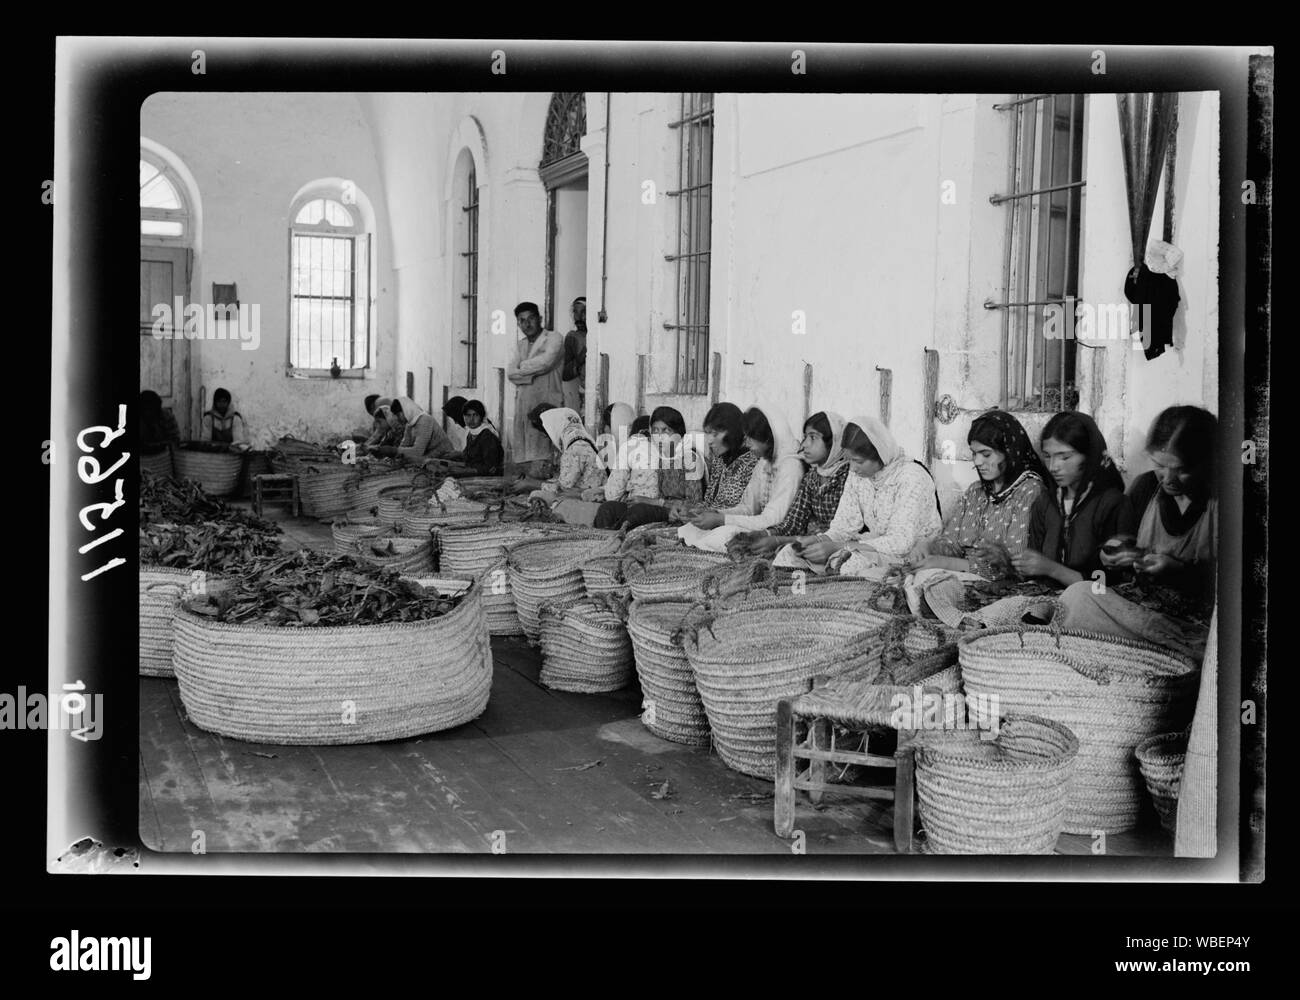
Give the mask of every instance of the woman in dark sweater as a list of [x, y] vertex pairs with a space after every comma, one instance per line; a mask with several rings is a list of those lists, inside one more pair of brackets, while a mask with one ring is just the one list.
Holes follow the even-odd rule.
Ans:
[[[1147, 449], [1155, 468], [1134, 481], [1120, 516], [1117, 537], [1103, 546], [1100, 558], [1109, 579], [1105, 589], [1086, 581], [1071, 585], [1062, 595], [1062, 626], [1151, 642], [1199, 659], [1204, 653], [1215, 594], [1218, 533], [1214, 459], [1218, 428], [1215, 416], [1196, 406], [1169, 407], [1157, 417], [1148, 436]], [[1122, 580], [1131, 569], [1137, 576], [1132, 583]]]
[[485, 476], [500, 474], [503, 461], [503, 450], [500, 440], [486, 414], [485, 406], [476, 398], [465, 402], [459, 410], [467, 434], [465, 447], [462, 452], [452, 454], [447, 469], [448, 474]]
[[1116, 533], [1125, 503], [1122, 478], [1108, 455], [1105, 439], [1092, 417], [1071, 410], [1057, 414], [1049, 420], [1041, 435], [1041, 454], [1056, 487], [1042, 496], [1031, 512], [1028, 548], [1012, 556], [1012, 564], [1022, 576], [1046, 577], [1065, 587], [1090, 577], [1101, 568], [1100, 549]]

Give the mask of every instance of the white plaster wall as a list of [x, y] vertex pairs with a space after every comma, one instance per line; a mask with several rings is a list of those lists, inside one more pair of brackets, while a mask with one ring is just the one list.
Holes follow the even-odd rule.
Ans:
[[205, 388], [208, 405], [217, 386], [230, 389], [236, 408], [246, 417], [255, 445], [265, 446], [283, 434], [315, 438], [347, 433], [365, 423], [363, 397], [384, 387], [375, 368], [363, 379], [295, 379], [287, 377], [288, 237], [290, 201], [303, 184], [321, 177], [348, 177], [370, 199], [377, 215], [374, 327], [379, 371], [395, 352], [397, 311], [393, 295], [388, 211], [367, 118], [356, 95], [347, 94], [166, 93], [153, 95], [141, 107], [141, 135], [167, 146], [188, 165], [198, 185], [204, 211], [200, 279], [191, 289], [192, 302], [211, 303], [211, 283], [237, 283], [241, 302], [260, 304], [261, 338], [258, 350], [243, 351], [237, 341], [192, 342], [192, 389], [197, 406], [199, 387]]

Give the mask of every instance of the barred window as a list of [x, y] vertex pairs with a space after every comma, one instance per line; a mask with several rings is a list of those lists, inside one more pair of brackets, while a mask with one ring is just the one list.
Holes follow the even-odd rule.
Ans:
[[360, 214], [355, 204], [345, 204], [338, 199], [316, 195], [296, 204], [290, 234], [290, 272], [289, 363], [291, 368], [329, 370], [335, 359], [342, 370], [354, 370], [367, 368], [370, 318], [369, 280], [371, 239], [360, 220]]
[[1004, 302], [985, 302], [986, 308], [1002, 310], [1000, 406], [1005, 409], [1058, 411], [1077, 407], [1078, 394], [1075, 382], [1075, 340], [1048, 337], [1044, 328], [1051, 311], [1071, 323], [1079, 286], [1080, 230], [1083, 177], [1084, 94], [1027, 95], [994, 107], [1011, 118], [1007, 193], [991, 196], [991, 203], [1004, 205], [1007, 213], [1003, 260]]
[[478, 188], [475, 169], [472, 165], [468, 170], [465, 202], [461, 209], [464, 214], [463, 247], [461, 254], [464, 265], [464, 290], [461, 295], [464, 306], [465, 327], [460, 342], [465, 351], [466, 376], [463, 386], [470, 388], [477, 388], [478, 308]]
[[705, 394], [708, 390], [713, 130], [714, 122], [714, 95], [710, 93], [685, 93], [681, 95], [680, 117], [669, 126], [679, 131], [679, 173], [677, 190], [668, 193], [677, 200], [677, 253], [665, 256], [676, 268], [676, 294], [675, 323], [665, 323], [665, 328], [676, 332], [676, 364], [675, 391], [684, 394]]

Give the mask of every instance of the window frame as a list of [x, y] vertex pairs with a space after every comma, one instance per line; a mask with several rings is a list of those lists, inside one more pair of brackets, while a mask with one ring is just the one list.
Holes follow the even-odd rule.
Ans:
[[154, 168], [167, 182], [175, 193], [182, 207], [178, 209], [166, 209], [139, 207], [139, 222], [152, 221], [181, 222], [183, 231], [178, 235], [138, 233], [140, 241], [146, 245], [161, 246], [191, 246], [193, 237], [192, 224], [193, 215], [186, 184], [165, 160], [141, 146], [139, 150], [139, 160]]
[[[344, 187], [314, 188], [300, 195], [291, 206], [288, 239], [288, 265], [286, 329], [286, 377], [332, 378], [330, 368], [299, 367], [294, 364], [293, 356], [295, 347], [294, 304], [297, 299], [346, 299], [350, 302], [349, 327], [346, 336], [350, 357], [340, 360], [340, 378], [364, 379], [369, 376], [373, 359], [374, 332], [373, 328], [374, 240], [356, 198], [348, 199]], [[298, 237], [346, 238], [349, 242], [349, 296], [298, 295], [295, 291], [295, 244]], [[308, 205], [319, 200], [336, 203], [350, 215], [353, 221], [349, 227], [330, 223], [326, 214], [319, 223], [299, 223], [297, 218]], [[357, 318], [363, 308], [365, 312], [366, 344], [361, 364], [357, 364]], [[358, 243], [365, 240], [365, 295], [358, 291]]]
[[[1011, 114], [1006, 192], [990, 196], [991, 204], [1007, 206], [1002, 268], [1002, 302], [986, 301], [984, 307], [1001, 311], [1001, 341], [999, 351], [999, 406], [1004, 409], [1047, 413], [1078, 408], [1078, 341], [1071, 338], [1048, 342], [1043, 335], [1047, 308], [1055, 306], [1072, 313], [1064, 322], [1071, 325], [1082, 277], [1082, 220], [1086, 154], [1087, 102], [1085, 94], [1018, 94], [1011, 100], [993, 105], [994, 111]], [[1060, 291], [1053, 294], [1050, 287], [1053, 274], [1052, 219], [1063, 211], [1057, 200], [1064, 200], [1065, 229]], [[1058, 136], [1063, 119], [1066, 123], [1065, 180], [1058, 183], [1055, 169], [1059, 167]], [[1051, 344], [1057, 344], [1056, 385], [1049, 384]], [[1068, 99], [1068, 111], [1062, 114], [1059, 99]], [[1073, 367], [1073, 382], [1067, 380], [1067, 369]], [[1050, 119], [1050, 130], [1041, 126]]]
[[[673, 394], [698, 396], [710, 393], [710, 332], [714, 142], [716, 126], [716, 95], [711, 92], [682, 92], [679, 99], [679, 116], [667, 126], [678, 131], [678, 186], [665, 194], [675, 200], [677, 209], [677, 252], [665, 255], [665, 260], [674, 264], [675, 301], [673, 322], [663, 322], [664, 330], [673, 332], [675, 343]], [[705, 157], [702, 132], [707, 127], [708, 178], [703, 177]], [[707, 202], [707, 209], [702, 211], [701, 204]]]
[[464, 291], [459, 295], [466, 307], [464, 336], [459, 342], [465, 349], [466, 378], [463, 388], [478, 389], [478, 348], [479, 344], [478, 325], [479, 312], [478, 293], [479, 237], [479, 188], [477, 182], [477, 169], [471, 157], [466, 179], [465, 202], [460, 208], [465, 218], [465, 250], [458, 252], [465, 263]]

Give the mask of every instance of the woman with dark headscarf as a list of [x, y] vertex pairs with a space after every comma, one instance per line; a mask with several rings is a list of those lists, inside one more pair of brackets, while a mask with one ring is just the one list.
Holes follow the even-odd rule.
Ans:
[[[1069, 586], [1061, 596], [1063, 609], [1057, 620], [1065, 627], [1151, 642], [1199, 659], [1205, 651], [1215, 598], [1218, 532], [1215, 455], [1219, 427], [1215, 416], [1198, 406], [1171, 406], [1156, 416], [1145, 446], [1155, 468], [1134, 480], [1120, 516], [1116, 537], [1103, 546], [1100, 559], [1108, 575], [1108, 585], [1098, 591], [1092, 581], [1084, 580]], [[1122, 580], [1130, 570], [1137, 574], [1133, 582]]]
[[938, 537], [918, 543], [908, 558], [918, 569], [937, 568], [969, 572], [983, 576], [1003, 576], [1011, 570], [996, 560], [999, 545], [1013, 558], [1029, 545], [1031, 514], [1045, 492], [1050, 478], [1022, 425], [1009, 412], [991, 409], [974, 420], [967, 437], [978, 478], [966, 491]]
[[1108, 454], [1105, 439], [1092, 417], [1074, 410], [1055, 414], [1048, 422], [1041, 435], [1042, 455], [1056, 487], [1032, 510], [1029, 547], [1012, 557], [1013, 567], [1023, 576], [1047, 577], [1066, 587], [1089, 577], [1101, 568], [1100, 549], [1116, 532], [1124, 503], [1123, 481]]

